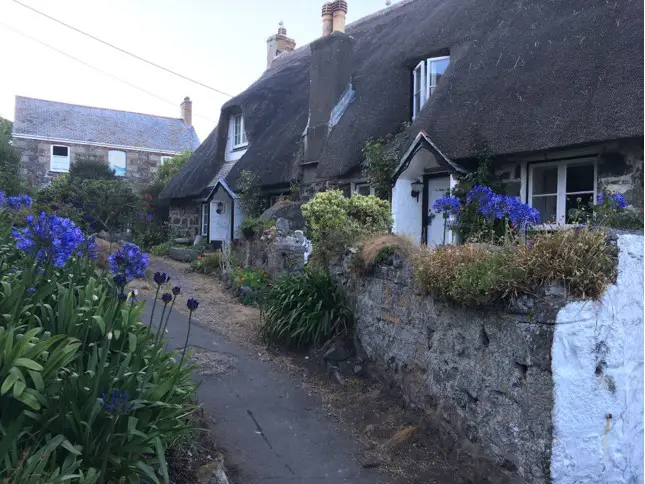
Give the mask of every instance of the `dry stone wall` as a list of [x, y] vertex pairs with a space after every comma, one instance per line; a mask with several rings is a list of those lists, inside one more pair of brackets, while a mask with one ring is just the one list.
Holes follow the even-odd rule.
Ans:
[[355, 275], [348, 266], [333, 268], [335, 275], [347, 285], [355, 309], [357, 341], [374, 374], [400, 391], [408, 404], [425, 414], [428, 430], [459, 458], [464, 474], [478, 483], [552, 483], [607, 482], [626, 484], [643, 480], [643, 235], [617, 234], [618, 282], [608, 287], [600, 301], [568, 301], [565, 292], [555, 285], [539, 297], [524, 297], [509, 306], [496, 309], [467, 309], [415, 293], [411, 264], [396, 253], [387, 264], [378, 265], [370, 275]]

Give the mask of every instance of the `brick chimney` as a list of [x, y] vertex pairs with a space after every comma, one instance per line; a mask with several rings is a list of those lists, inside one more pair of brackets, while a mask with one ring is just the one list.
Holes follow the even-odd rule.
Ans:
[[184, 99], [180, 106], [180, 116], [184, 121], [188, 125], [192, 125], [192, 102], [188, 96], [184, 98]]
[[296, 46], [295, 40], [288, 37], [287, 35], [287, 31], [282, 21], [279, 24], [278, 33], [272, 36], [267, 39], [267, 69], [270, 67], [274, 59], [285, 52], [290, 52], [294, 50]]

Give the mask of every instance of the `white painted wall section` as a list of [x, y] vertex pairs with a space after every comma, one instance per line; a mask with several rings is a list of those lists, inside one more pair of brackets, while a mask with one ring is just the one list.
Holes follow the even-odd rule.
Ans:
[[417, 198], [411, 196], [411, 180], [400, 178], [396, 182], [392, 194], [392, 202], [393, 232], [398, 235], [409, 236], [413, 239], [415, 243], [420, 244], [421, 239], [422, 201], [422, 194]]
[[551, 475], [553, 484], [596, 483], [627, 484], [643, 483], [643, 408], [644, 404], [643, 367], [643, 290], [643, 235], [622, 235], [618, 237], [619, 258], [617, 283], [608, 288], [600, 301], [571, 302], [561, 309], [557, 317], [552, 350], [552, 368], [554, 383], [554, 407], [552, 415], [554, 430], [551, 464]]

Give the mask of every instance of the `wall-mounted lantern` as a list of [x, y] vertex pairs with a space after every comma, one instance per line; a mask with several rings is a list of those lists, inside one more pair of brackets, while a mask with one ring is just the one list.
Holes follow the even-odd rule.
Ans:
[[216, 213], [218, 214], [222, 214], [223, 212], [224, 205], [223, 202], [219, 201], [217, 204]]
[[418, 202], [419, 196], [424, 186], [423, 182], [417, 180], [411, 183], [411, 196], [415, 198]]

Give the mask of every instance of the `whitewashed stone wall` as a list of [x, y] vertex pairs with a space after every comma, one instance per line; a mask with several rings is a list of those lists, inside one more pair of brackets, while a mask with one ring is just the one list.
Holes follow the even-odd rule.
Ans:
[[371, 275], [354, 276], [347, 266], [332, 268], [336, 277], [347, 285], [355, 311], [357, 336], [373, 374], [399, 389], [408, 404], [421, 410], [434, 437], [459, 459], [462, 471], [475, 482], [553, 484], [641, 484], [643, 480], [643, 235], [618, 235], [618, 278], [599, 301], [568, 301], [562, 291], [550, 290], [540, 298], [522, 298], [509, 308], [475, 309], [462, 308], [415, 293], [411, 263], [397, 254], [388, 263], [378, 265]]
[[618, 237], [619, 257], [617, 283], [608, 288], [599, 302], [571, 302], [559, 311], [553, 340], [552, 365], [554, 388], [554, 402], [553, 417], [554, 434], [551, 463], [551, 475], [553, 484], [596, 483], [628, 484], [643, 483], [643, 349], [643, 236], [623, 235]]

